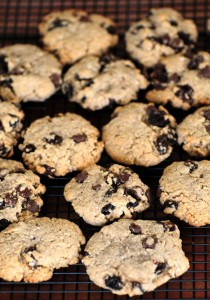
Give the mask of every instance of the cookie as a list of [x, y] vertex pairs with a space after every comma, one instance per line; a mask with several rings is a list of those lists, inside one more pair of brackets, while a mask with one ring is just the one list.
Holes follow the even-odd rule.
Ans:
[[126, 33], [125, 42], [126, 40], [126, 48], [131, 57], [138, 61], [141, 64], [146, 67], [152, 67], [159, 62], [162, 57], [185, 51], [188, 49], [193, 48], [198, 36], [198, 32], [195, 23], [189, 19], [184, 19], [182, 15], [177, 11], [171, 8], [152, 8], [146, 16], [139, 21], [131, 25], [131, 26]]
[[0, 220], [6, 220], [10, 222], [17, 222], [21, 218], [28, 215], [30, 216], [32, 215], [37, 216], [40, 209], [43, 204], [43, 200], [39, 197], [46, 191], [45, 186], [40, 183], [40, 178], [31, 171], [25, 169], [22, 163], [12, 160], [0, 159]]
[[14, 147], [17, 143], [18, 139], [20, 136], [20, 132], [22, 128], [22, 121], [24, 117], [24, 114], [22, 110], [17, 106], [11, 103], [7, 102], [0, 102], [0, 157], [2, 158], [6, 158], [11, 157], [14, 153]]
[[62, 70], [61, 65], [54, 56], [42, 50], [38, 46], [27, 44], [16, 44], [0, 48], [0, 96], [5, 100], [13, 102], [41, 101], [45, 100], [51, 96], [60, 88], [62, 80], [61, 79], [61, 74]]
[[130, 165], [151, 166], [158, 164], [170, 156], [173, 149], [173, 145], [176, 141], [176, 122], [173, 116], [170, 115], [167, 110], [162, 107], [156, 107], [152, 104], [135, 103], [131, 103], [123, 107], [119, 107], [114, 111], [112, 120], [108, 124], [103, 127], [103, 133], [102, 137], [104, 142], [106, 151], [115, 161]]
[[115, 46], [118, 41], [118, 36], [116, 33], [116, 25], [108, 18], [98, 14], [89, 14], [85, 11], [73, 9], [57, 12], [53, 12], [45, 16], [43, 20], [39, 25], [39, 31], [42, 37], [42, 41], [46, 49], [54, 53], [59, 59], [63, 65], [67, 64], [71, 64], [88, 55], [100, 55], [105, 52], [111, 47]]
[[192, 114], [189, 115], [177, 126], [178, 142], [189, 155], [197, 157], [206, 157], [210, 155], [210, 106], [206, 106], [198, 109]]
[[103, 150], [103, 142], [98, 141], [99, 135], [99, 131], [81, 116], [71, 113], [67, 113], [65, 114], [59, 114], [52, 118], [48, 116], [34, 121], [22, 135], [24, 140], [22, 144], [18, 146], [22, 152], [22, 156], [25, 163], [31, 169], [37, 172], [37, 173], [46, 175], [50, 177], [55, 176], [63, 176], [70, 172], [77, 170], [80, 170], [89, 165], [98, 161]]
[[73, 264], [78, 262], [80, 246], [85, 243], [85, 239], [79, 227], [68, 220], [43, 217], [19, 222], [11, 225], [1, 232], [0, 233], [0, 245], [1, 249], [0, 260], [0, 278], [9, 281], [19, 281], [23, 280], [26, 282], [37, 283], [37, 282], [49, 280], [53, 274], [53, 270]]
[[166, 214], [172, 214], [182, 220], [191, 225], [198, 227], [208, 224], [210, 224], [210, 161], [204, 160], [199, 162], [188, 160], [190, 161], [175, 162], [173, 163], [165, 169], [159, 183], [159, 191], [160, 201]]
[[210, 54], [203, 51], [201, 51], [196, 54], [187, 53], [184, 55], [179, 54], [168, 57], [162, 58], [157, 66], [156, 65], [151, 75], [153, 87], [146, 95], [147, 99], [152, 102], [165, 104], [169, 103], [176, 108], [187, 110], [193, 107], [210, 104]]
[[102, 57], [90, 56], [85, 57], [68, 70], [64, 77], [63, 91], [67, 92], [70, 101], [76, 102], [86, 109], [95, 110], [101, 109], [113, 103], [124, 105], [137, 98], [137, 94], [140, 89], [146, 89], [148, 85], [148, 81], [146, 79], [130, 60], [118, 59], [112, 55], [103, 55]]
[[177, 226], [168, 221], [154, 221], [138, 220], [136, 221], [123, 219], [110, 225], [103, 227], [99, 232], [94, 234], [88, 242], [85, 249], [86, 256], [82, 260], [87, 268], [87, 272], [91, 280], [97, 285], [110, 290], [114, 293], [120, 295], [128, 294], [129, 296], [140, 295], [146, 292], [151, 291], [171, 279], [179, 276], [186, 272], [189, 267], [189, 263], [181, 247], [182, 243], [179, 237], [179, 231]]
[[130, 168], [115, 164], [108, 168], [104, 168], [97, 165], [93, 165], [86, 168], [68, 183], [65, 185], [64, 194], [66, 200], [71, 202], [74, 209], [86, 222], [92, 225], [101, 226], [110, 221], [121, 218], [131, 218], [134, 213], [143, 211], [149, 207], [151, 198], [149, 189]]

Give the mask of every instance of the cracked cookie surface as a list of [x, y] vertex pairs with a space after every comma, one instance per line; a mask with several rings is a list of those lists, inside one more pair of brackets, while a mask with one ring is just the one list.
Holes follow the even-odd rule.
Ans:
[[126, 33], [126, 48], [131, 57], [147, 67], [152, 67], [159, 62], [162, 57], [185, 51], [190, 48], [192, 48], [197, 40], [198, 32], [195, 23], [189, 19], [184, 19], [179, 12], [171, 8], [159, 8], [157, 9], [151, 9], [147, 16], [132, 25]]
[[26, 44], [15, 44], [13, 45], [0, 48], [0, 95], [4, 100], [14, 102], [43, 101], [51, 96], [60, 88], [62, 80], [61, 79], [61, 74], [62, 70], [61, 65], [57, 59], [52, 55], [44, 51], [40, 48], [34, 45]]
[[22, 128], [22, 123], [24, 116], [24, 114], [22, 110], [17, 106], [11, 103], [7, 102], [0, 102], [0, 157], [3, 158], [7, 158], [11, 157], [14, 153], [14, 147], [17, 143], [18, 139], [20, 136], [20, 132]]
[[53, 12], [45, 16], [39, 27], [39, 31], [42, 37], [42, 41], [46, 49], [53, 52], [60, 60], [64, 64], [71, 64], [85, 56], [90, 55], [99, 55], [106, 52], [111, 47], [115, 46], [118, 41], [118, 36], [116, 33], [116, 24], [108, 18], [98, 14], [90, 14], [81, 10], [71, 9], [59, 12]]
[[185, 222], [197, 227], [206, 225], [210, 223], [210, 161], [204, 160], [199, 162], [190, 160], [183, 162], [174, 162], [164, 170], [163, 174], [159, 182], [159, 191], [160, 201], [166, 214], [172, 214]]
[[0, 159], [0, 220], [6, 220], [10, 222], [17, 222], [20, 218], [38, 214], [43, 204], [43, 202], [40, 196], [46, 191], [45, 186], [40, 183], [40, 178], [36, 175], [30, 170], [25, 169], [22, 163], [12, 160]]
[[176, 122], [173, 116], [170, 115], [167, 110], [162, 107], [156, 107], [150, 104], [136, 103], [131, 103], [123, 107], [119, 107], [114, 111], [112, 120], [108, 124], [103, 127], [103, 132], [102, 136], [107, 153], [111, 156], [113, 160], [123, 163], [132, 165], [149, 166], [156, 165], [168, 157], [169, 157], [173, 149], [173, 145], [176, 141]]
[[130, 168], [115, 164], [108, 168], [104, 168], [97, 165], [93, 165], [85, 169], [74, 178], [65, 186], [64, 193], [65, 199], [71, 202], [74, 209], [88, 224], [101, 226], [110, 221], [120, 218], [131, 218], [134, 213], [143, 211], [149, 207], [151, 201], [149, 188], [142, 182], [137, 174], [133, 172]]
[[96, 162], [100, 159], [101, 153], [103, 150], [103, 142], [98, 141], [99, 135], [99, 131], [81, 116], [71, 113], [67, 113], [65, 114], [59, 114], [52, 118], [48, 116], [34, 121], [22, 135], [24, 140], [22, 144], [18, 146], [22, 152], [22, 156], [25, 163], [31, 169], [37, 172], [37, 173], [46, 175], [50, 177], [53, 176], [62, 176], [68, 173], [76, 170], [80, 170], [87, 166]]
[[102, 228], [99, 232], [94, 234], [88, 242], [85, 249], [86, 256], [81, 260], [86, 266], [88, 275], [93, 282], [99, 286], [112, 291], [113, 293], [121, 295], [127, 294], [130, 296], [141, 295], [145, 292], [152, 291], [157, 287], [171, 279], [179, 276], [186, 272], [189, 267], [189, 263], [182, 250], [178, 227], [169, 221], [161, 221], [129, 220], [124, 219]]
[[197, 109], [194, 113], [189, 115], [177, 126], [178, 142], [183, 148], [187, 152], [192, 156], [199, 157], [206, 157], [210, 155], [210, 106], [204, 106], [204, 107]]
[[84, 58], [77, 63], [68, 70], [64, 77], [63, 91], [66, 91], [69, 96], [69, 100], [80, 104], [84, 109], [97, 110], [114, 103], [124, 105], [137, 98], [137, 94], [140, 89], [146, 89], [148, 82], [146, 79], [131, 61], [116, 58], [112, 55], [103, 55], [102, 57], [90, 56]]
[[203, 51], [201, 51], [195, 54], [189, 53], [185, 55], [178, 54], [163, 58], [160, 61], [155, 67], [151, 75], [151, 78], [153, 89], [146, 93], [146, 97], [149, 101], [161, 104], [170, 104], [176, 108], [187, 110], [193, 107], [210, 104], [210, 54]]
[[79, 259], [80, 246], [85, 243], [85, 239], [81, 231], [77, 225], [67, 220], [43, 217], [12, 224], [0, 233], [0, 245], [1, 249], [0, 260], [0, 277], [5, 280], [10, 281], [19, 281], [23, 280], [26, 282], [36, 283], [42, 281], [49, 280], [53, 274], [53, 270], [73, 264], [77, 263]]

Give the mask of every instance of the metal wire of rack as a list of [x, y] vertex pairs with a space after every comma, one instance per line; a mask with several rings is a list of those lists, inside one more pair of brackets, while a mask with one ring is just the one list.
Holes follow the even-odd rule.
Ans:
[[[9, 0], [0, 2], [0, 39], [1, 45], [17, 43], [32, 43], [39, 44], [39, 38], [36, 26], [43, 16], [51, 11], [73, 8], [78, 8], [107, 15], [118, 23], [121, 35], [131, 23], [139, 19], [152, 7], [172, 7], [182, 12], [184, 16], [194, 19], [199, 28], [200, 34], [198, 45], [199, 49], [209, 50], [208, 36], [206, 32], [206, 22], [210, 9], [210, 0], [187, 0], [183, 1], [161, 0], [146, 1], [130, 0], [81, 0], [77, 1], [47, 0]], [[195, 228], [177, 220], [173, 219], [180, 229], [183, 242], [183, 248], [190, 261], [190, 270], [180, 278], [174, 279], [158, 288], [153, 292], [147, 293], [141, 297], [135, 297], [132, 299], [210, 299], [210, 235], [209, 226]], [[56, 270], [51, 280], [37, 284], [31, 284], [0, 281], [0, 300], [103, 300], [130, 299], [126, 296], [117, 296], [96, 286], [90, 281], [82, 263], [79, 263], [68, 268]], [[63, 195], [64, 186], [74, 174], [63, 177], [52, 179], [42, 178], [42, 182], [46, 185], [47, 191], [43, 198], [45, 203], [40, 216], [66, 218], [78, 224], [88, 239], [98, 228], [86, 224], [74, 211], [70, 204], [65, 201]], [[87, 112], [75, 104], [68, 102], [59, 91], [55, 96], [40, 105], [39, 103], [27, 103], [22, 105], [26, 115], [25, 126], [29, 125], [33, 120], [44, 116], [48, 114], [52, 116], [59, 112], [71, 111], [82, 115], [100, 129], [109, 119], [112, 109], [110, 108], [97, 112]], [[134, 167], [133, 169], [141, 176], [142, 180], [150, 186], [155, 194], [159, 179], [165, 166], [174, 161], [187, 159], [189, 157], [177, 146], [168, 160], [155, 167], [145, 168]], [[166, 219], [157, 200], [154, 200], [151, 208], [141, 214], [143, 219]], [[184, 117], [185, 113], [169, 108], [170, 112], [176, 116], [179, 121]], [[103, 166], [111, 162], [110, 158], [104, 153], [100, 162]], [[14, 159], [22, 160], [17, 148]]]

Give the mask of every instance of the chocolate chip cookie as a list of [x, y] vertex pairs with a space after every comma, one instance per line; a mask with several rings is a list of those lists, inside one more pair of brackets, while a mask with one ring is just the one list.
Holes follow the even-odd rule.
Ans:
[[131, 218], [134, 213], [143, 211], [149, 207], [151, 198], [149, 189], [130, 168], [115, 164], [108, 168], [104, 168], [95, 164], [86, 168], [74, 178], [65, 186], [64, 193], [65, 199], [71, 202], [74, 209], [86, 222], [92, 225], [102, 226], [109, 221], [120, 218]]
[[193, 47], [196, 41], [197, 41], [198, 33], [195, 23], [189, 19], [184, 19], [182, 15], [177, 11], [171, 8], [152, 8], [147, 15], [147, 16], [132, 25], [126, 33], [126, 48], [130, 56], [146, 67], [152, 67], [159, 62], [162, 57], [182, 52]]
[[14, 222], [18, 221], [20, 217], [35, 215], [37, 215], [43, 203], [42, 199], [40, 197], [45, 191], [45, 186], [40, 183], [40, 178], [31, 171], [25, 169], [22, 163], [12, 160], [0, 159], [0, 220], [6, 220], [10, 222]]
[[184, 147], [182, 148], [192, 156], [199, 157], [206, 157], [210, 155], [210, 106], [205, 106], [198, 109], [192, 114], [188, 115], [178, 126], [177, 129], [178, 139], [178, 143]]
[[99, 135], [99, 131], [81, 116], [71, 113], [64, 114], [59, 114], [52, 118], [48, 116], [34, 121], [22, 135], [23, 137], [23, 143], [19, 147], [22, 152], [22, 156], [25, 163], [31, 169], [37, 172], [37, 173], [46, 175], [50, 177], [55, 176], [62, 176], [75, 170], [80, 170], [89, 165], [98, 161], [100, 158], [101, 153], [103, 149], [103, 142], [98, 141]]
[[17, 106], [11, 103], [7, 102], [0, 102], [0, 157], [5, 158], [11, 157], [14, 153], [14, 149], [13, 148], [17, 143], [18, 139], [20, 136], [20, 132], [22, 128], [22, 121], [24, 117], [24, 114], [22, 110]]
[[146, 79], [130, 60], [118, 59], [112, 55], [104, 55], [100, 57], [92, 56], [85, 57], [68, 70], [64, 77], [63, 91], [67, 93], [70, 101], [79, 103], [84, 109], [97, 110], [114, 103], [124, 105], [137, 98], [137, 93], [140, 89], [144, 89], [148, 86], [148, 82]]
[[60, 60], [62, 64], [71, 64], [87, 55], [99, 55], [106, 52], [111, 47], [116, 45], [118, 41], [118, 36], [116, 33], [116, 25], [108, 18], [98, 14], [90, 14], [82, 10], [71, 9], [58, 12], [53, 12], [45, 16], [39, 27], [39, 31], [42, 37], [43, 43], [46, 49], [54, 53]]
[[176, 141], [176, 122], [173, 116], [170, 115], [166, 109], [161, 106], [157, 107], [152, 104], [135, 103], [131, 103], [123, 107], [119, 107], [114, 111], [112, 120], [108, 124], [103, 127], [103, 139], [107, 153], [111, 156], [113, 160], [130, 165], [150, 166], [157, 165], [168, 157], [169, 157], [173, 149], [173, 145]]
[[82, 260], [87, 268], [87, 272], [93, 282], [99, 286], [112, 291], [113, 293], [121, 295], [128, 294], [129, 296], [140, 295], [146, 292], [151, 291], [171, 279], [179, 276], [186, 272], [189, 267], [189, 262], [181, 248], [182, 242], [179, 238], [179, 231], [177, 226], [168, 221], [152, 221], [138, 220], [136, 221], [123, 219], [110, 225], [103, 227], [99, 232], [94, 234], [88, 242], [85, 249], [86, 255]]
[[175, 162], [173, 163], [165, 169], [159, 183], [160, 184], [158, 193], [160, 197], [160, 201], [166, 214], [172, 214], [189, 224], [197, 227], [210, 224], [210, 161], [204, 160], [199, 162], [187, 160], [189, 161]]
[[187, 53], [184, 55], [179, 54], [166, 57], [161, 59], [159, 63], [155, 66], [151, 76], [153, 87], [146, 95], [147, 99], [152, 102], [166, 104], [168, 103], [177, 108], [187, 110], [193, 107], [210, 104], [210, 54], [203, 51], [201, 51], [196, 54]]
[[11, 225], [1, 232], [0, 233], [0, 245], [1, 249], [0, 260], [0, 278], [9, 281], [19, 281], [23, 280], [26, 282], [36, 283], [42, 281], [49, 280], [53, 274], [53, 270], [73, 264], [77, 263], [79, 259], [80, 246], [85, 243], [85, 239], [79, 227], [68, 220], [43, 217], [19, 222]]
[[61, 74], [62, 70], [61, 65], [55, 57], [34, 45], [26, 44], [15, 44], [13, 45], [0, 48], [0, 96], [5, 100], [15, 102], [40, 101], [44, 101], [56, 92], [60, 88], [62, 80], [61, 79]]

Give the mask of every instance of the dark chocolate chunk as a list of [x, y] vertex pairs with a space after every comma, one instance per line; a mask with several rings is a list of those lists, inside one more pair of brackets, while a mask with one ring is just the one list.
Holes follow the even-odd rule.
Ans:
[[203, 111], [203, 116], [208, 120], [210, 120], [210, 109], [206, 110]]
[[27, 206], [26, 206], [28, 211], [32, 212], [33, 213], [38, 212], [40, 208], [39, 207], [36, 201], [32, 200], [30, 200], [27, 202]]
[[45, 141], [50, 144], [55, 145], [60, 145], [62, 143], [63, 139], [62, 137], [52, 132], [50, 133], [50, 137], [44, 138]]
[[166, 154], [168, 151], [170, 143], [167, 136], [166, 135], [162, 135], [158, 137], [156, 142], [155, 145], [159, 153], [162, 155]]
[[0, 55], [0, 74], [4, 74], [8, 73], [9, 69], [8, 71], [8, 65], [6, 61], [6, 56], [4, 55]]
[[83, 142], [87, 140], [87, 138], [86, 134], [79, 134], [75, 135], [71, 137], [74, 141], [75, 143], [79, 143]]
[[4, 206], [7, 207], [14, 207], [16, 205], [17, 201], [18, 200], [16, 195], [12, 193], [8, 193], [4, 195]]
[[188, 84], [184, 85], [180, 86], [182, 85], [177, 86], [179, 87], [179, 90], [174, 94], [178, 97], [180, 98], [185, 102], [189, 102], [187, 103], [191, 104], [193, 103], [193, 99], [192, 96], [194, 91], [192, 87], [189, 85]]
[[137, 234], [141, 234], [142, 232], [141, 227], [140, 226], [133, 223], [131, 225], [130, 223], [129, 229], [131, 233], [137, 235]]
[[93, 185], [92, 188], [93, 190], [98, 191], [101, 189], [101, 184], [96, 184], [98, 185]]
[[162, 110], [157, 108], [156, 107], [151, 105], [147, 107], [146, 111], [148, 115], [148, 123], [151, 125], [157, 126], [162, 128], [162, 127], [166, 126], [169, 122], [169, 120], [164, 118], [166, 114], [165, 111]]
[[209, 79], [210, 77], [210, 65], [205, 66], [203, 69], [200, 70], [199, 75], [202, 77]]
[[51, 80], [55, 87], [55, 88], [59, 88], [61, 85], [61, 78], [59, 74], [54, 73], [54, 75], [53, 73], [50, 77], [50, 81]]
[[163, 262], [159, 263], [158, 262], [157, 266], [155, 270], [155, 274], [159, 275], [163, 273], [166, 268], [166, 263], [161, 263]]
[[178, 26], [178, 25], [177, 21], [173, 20], [171, 20], [169, 21], [172, 26]]
[[128, 173], [124, 171], [118, 175], [118, 177], [120, 181], [121, 184], [122, 182], [122, 184], [128, 181], [130, 177], [130, 173], [129, 175]]
[[148, 249], [154, 249], [158, 241], [157, 237], [154, 235], [146, 237], [142, 240], [142, 244], [143, 248]]
[[23, 150], [23, 152], [28, 153], [34, 152], [36, 149], [35, 145], [31, 144], [27, 144]]
[[123, 284], [120, 277], [118, 276], [107, 276], [105, 279], [105, 284], [108, 288], [116, 290], [121, 290], [123, 288]]
[[70, 98], [73, 96], [73, 86], [72, 85], [68, 83], [64, 83], [62, 86], [62, 92]]
[[110, 203], [108, 204], [106, 204], [101, 210], [102, 214], [107, 215], [111, 213], [115, 208], [115, 206]]
[[53, 176], [55, 173], [55, 168], [52, 167], [46, 164], [44, 164], [41, 166], [45, 168], [45, 170], [44, 174], [46, 175]]
[[116, 28], [113, 26], [111, 25], [106, 28], [107, 32], [113, 35], [117, 34], [116, 33]]
[[48, 31], [50, 31], [56, 28], [61, 27], [67, 27], [69, 24], [70, 23], [69, 20], [62, 19], [56, 18], [50, 25], [48, 29]]
[[171, 200], [167, 200], [163, 205], [163, 209], [170, 208], [174, 210], [177, 210], [178, 208], [178, 203], [175, 201]]
[[204, 56], [198, 55], [194, 57], [193, 57], [188, 64], [188, 69], [193, 70], [198, 68], [200, 63], [203, 62], [204, 58], [202, 57]]
[[156, 65], [153, 72], [151, 74], [151, 78], [158, 81], [162, 83], [167, 83], [168, 81], [168, 76], [167, 71], [164, 65], [160, 63]]
[[189, 167], [189, 172], [190, 174], [193, 173], [197, 168], [198, 170], [198, 163], [197, 165], [194, 161], [188, 160], [184, 162], [184, 165], [188, 167]]
[[190, 40], [190, 34], [186, 33], [182, 31], [180, 31], [179, 33], [178, 31], [178, 36], [183, 40], [186, 45], [189, 45], [193, 43], [194, 42]]
[[82, 171], [84, 172], [79, 172], [81, 173], [77, 174], [75, 178], [76, 182], [81, 183], [83, 183], [86, 179], [88, 177], [88, 173], [86, 171]]
[[[10, 221], [9, 223], [9, 221], [5, 219], [1, 219], [0, 222], [0, 231], [1, 231], [7, 228], [11, 223]], [[1, 203], [0, 205], [0, 210], [1, 208]]]
[[26, 187], [23, 189], [21, 185], [21, 184], [17, 186], [16, 189], [17, 193], [22, 197], [24, 198], [28, 198], [32, 195], [32, 191], [28, 188]]
[[169, 78], [169, 81], [172, 81], [176, 83], [179, 82], [180, 78], [181, 78], [177, 73], [173, 73]]

